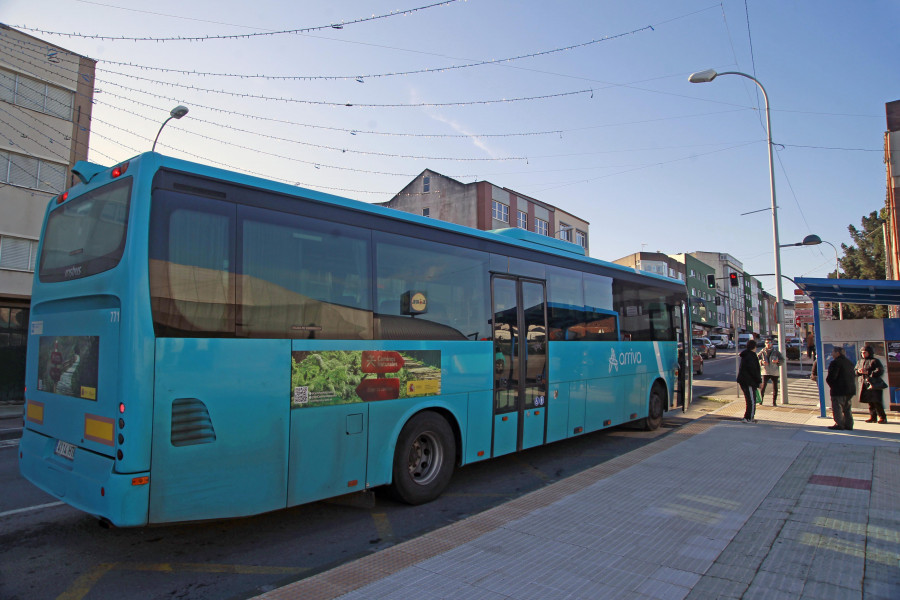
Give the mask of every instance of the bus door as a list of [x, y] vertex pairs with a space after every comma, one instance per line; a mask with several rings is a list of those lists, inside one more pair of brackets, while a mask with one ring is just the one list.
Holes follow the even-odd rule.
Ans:
[[676, 384], [676, 405], [686, 411], [690, 405], [692, 394], [692, 379], [694, 371], [693, 362], [693, 348], [691, 342], [692, 325], [690, 319], [691, 310], [687, 303], [682, 302], [678, 308], [680, 313], [678, 325], [681, 331], [679, 343], [678, 358], [678, 380]]
[[522, 278], [494, 275], [492, 279], [494, 390], [494, 417], [492, 455], [496, 456], [543, 444], [546, 438], [547, 388], [547, 327], [545, 282]]

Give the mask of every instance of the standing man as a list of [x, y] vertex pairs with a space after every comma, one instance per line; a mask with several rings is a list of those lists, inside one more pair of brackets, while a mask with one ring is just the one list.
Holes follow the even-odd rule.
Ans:
[[759, 360], [755, 352], [756, 346], [755, 340], [751, 338], [747, 343], [745, 350], [740, 353], [740, 361], [737, 378], [736, 380], [744, 393], [746, 406], [744, 418], [741, 421], [745, 423], [751, 423], [755, 422], [755, 398], [758, 388], [762, 381], [760, 366]]
[[844, 355], [844, 348], [835, 346], [832, 353], [833, 359], [828, 368], [826, 382], [830, 388], [833, 416], [835, 423], [828, 429], [841, 430], [853, 430], [853, 420], [851, 410], [851, 401], [856, 392], [854, 364]]
[[779, 350], [775, 349], [771, 338], [767, 338], [763, 349], [758, 355], [759, 361], [763, 377], [762, 387], [760, 393], [764, 400], [767, 383], [772, 380], [773, 386], [773, 406], [777, 406], [777, 399], [779, 386], [780, 366], [785, 360]]
[[816, 351], [814, 334], [811, 330], [806, 337], [807, 355], [808, 358], [815, 358]]

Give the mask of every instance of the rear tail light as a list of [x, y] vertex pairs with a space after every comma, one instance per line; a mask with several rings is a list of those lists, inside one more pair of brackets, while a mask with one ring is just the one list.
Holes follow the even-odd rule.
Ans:
[[116, 178], [120, 176], [126, 172], [129, 166], [129, 162], [125, 162], [113, 168], [112, 173], [112, 178]]

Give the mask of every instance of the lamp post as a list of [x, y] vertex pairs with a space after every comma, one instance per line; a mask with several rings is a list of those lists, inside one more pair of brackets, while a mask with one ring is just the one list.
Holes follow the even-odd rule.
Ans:
[[[836, 278], [840, 280], [840, 266], [838, 254], [836, 247], [831, 243], [821, 239], [818, 235], [810, 234], [804, 238], [802, 242], [784, 245], [781, 247], [794, 246], [805, 246], [818, 245], [823, 243], [827, 244], [833, 248], [835, 254], [836, 266]], [[843, 320], [842, 304], [843, 303], [839, 302], [839, 320]]]
[[[779, 234], [777, 216], [773, 155], [770, 114], [768, 97], [765, 88], [756, 78], [741, 72], [727, 72], [719, 73], [713, 69], [709, 69], [691, 74], [688, 80], [692, 83], [705, 83], [713, 81], [719, 75], [737, 75], [749, 79], [755, 83], [762, 92], [765, 102], [766, 121], [769, 167], [771, 206], [775, 257], [776, 299], [777, 304], [776, 311], [777, 333], [779, 347], [782, 351], [786, 350], [784, 328], [784, 309], [781, 276], [781, 268]], [[782, 365], [779, 378], [783, 403], [788, 404], [786, 365]]]
[[170, 115], [162, 124], [157, 134], [152, 147], [151, 152], [155, 151], [155, 147], [161, 132], [167, 123], [172, 119], [180, 119], [184, 116], [189, 112], [188, 108], [182, 105], [178, 105], [170, 111]]

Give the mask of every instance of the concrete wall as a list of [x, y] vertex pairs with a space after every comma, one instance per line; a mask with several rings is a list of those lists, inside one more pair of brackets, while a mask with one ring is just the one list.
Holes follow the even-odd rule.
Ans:
[[[475, 186], [466, 184], [426, 169], [398, 193], [395, 197], [380, 205], [418, 215], [423, 215], [423, 210], [428, 209], [428, 217], [469, 227], [478, 228], [478, 207]], [[428, 181], [428, 191], [425, 190], [426, 177]]]

